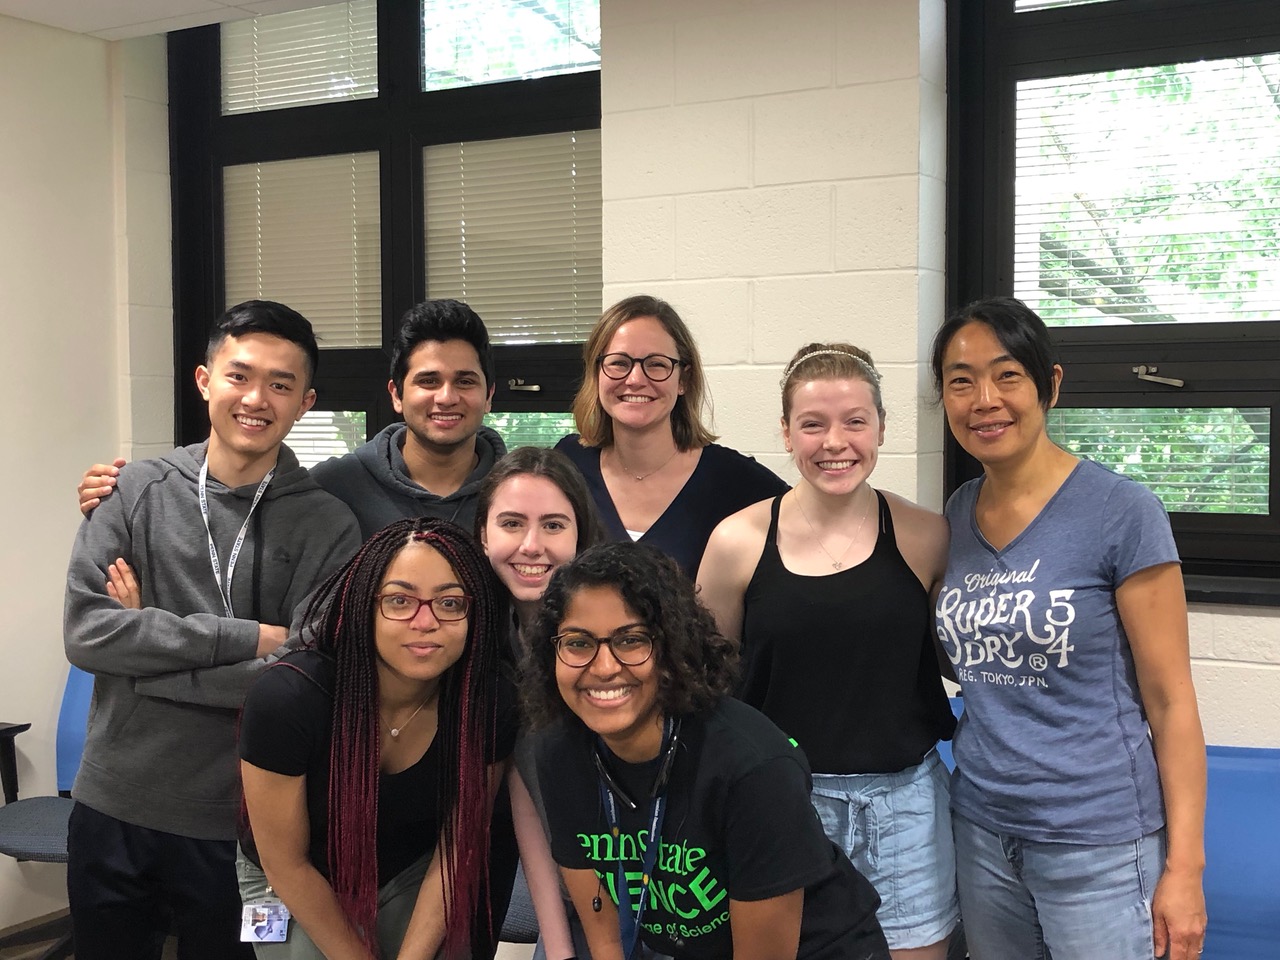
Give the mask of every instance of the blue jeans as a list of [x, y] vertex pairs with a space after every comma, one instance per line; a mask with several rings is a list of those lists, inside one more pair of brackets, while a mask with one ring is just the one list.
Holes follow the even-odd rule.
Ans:
[[957, 814], [953, 819], [960, 904], [972, 960], [1151, 960], [1154, 956], [1151, 901], [1165, 862], [1166, 843], [1163, 829], [1131, 842], [1109, 845], [1084, 845], [1031, 841], [990, 831]]

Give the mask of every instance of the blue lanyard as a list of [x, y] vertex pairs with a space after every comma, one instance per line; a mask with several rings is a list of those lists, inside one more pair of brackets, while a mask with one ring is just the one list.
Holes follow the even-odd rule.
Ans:
[[[232, 580], [236, 563], [241, 550], [252, 514], [265, 492], [274, 475], [274, 466], [260, 482], [245, 519], [234, 542], [227, 566], [225, 588], [223, 582], [218, 554], [210, 529], [207, 492], [208, 460], [207, 455], [200, 469], [198, 487], [199, 503], [206, 530], [211, 567], [223, 602], [226, 617], [234, 618], [231, 596]], [[263, 547], [259, 543], [258, 550]]]
[[[648, 841], [642, 860], [641, 890], [638, 904], [633, 906], [631, 893], [621, 855], [620, 826], [614, 793], [601, 778], [598, 783], [614, 844], [614, 850], [618, 855], [616, 863], [616, 885], [620, 936], [625, 960], [630, 960], [640, 939], [641, 923], [651, 895], [649, 888], [660, 846], [661, 829], [666, 807], [666, 784], [652, 800]], [[663, 745], [659, 755], [664, 756], [673, 731], [673, 720], [668, 717], [664, 724]]]

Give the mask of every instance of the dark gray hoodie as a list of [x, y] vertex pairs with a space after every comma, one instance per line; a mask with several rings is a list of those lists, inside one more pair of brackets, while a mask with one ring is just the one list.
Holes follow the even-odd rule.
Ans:
[[411, 478], [403, 456], [406, 426], [401, 422], [387, 427], [352, 453], [325, 461], [312, 468], [311, 474], [323, 488], [347, 504], [356, 515], [364, 538], [396, 520], [426, 516], [449, 520], [469, 531], [473, 529], [478, 491], [481, 481], [507, 450], [499, 434], [487, 427], [481, 427], [476, 436], [477, 465], [458, 490], [442, 497], [416, 484]]
[[[227, 617], [212, 570], [197, 493], [198, 475], [208, 445], [201, 443], [122, 467], [114, 496], [105, 499], [81, 525], [69, 565], [63, 634], [68, 660], [96, 676], [85, 749], [72, 795], [93, 809], [129, 823], [197, 839], [234, 840], [239, 797], [236, 752], [236, 716], [248, 687], [268, 661], [257, 658], [258, 623], [288, 626], [297, 605], [360, 546], [356, 520], [343, 504], [319, 488], [285, 445], [280, 449], [275, 476], [254, 513], [236, 566], [232, 589], [235, 618]], [[258, 484], [229, 489], [210, 476], [208, 483], [210, 523], [223, 571]], [[122, 556], [139, 576], [143, 610], [126, 610], [106, 593], [107, 565]]]

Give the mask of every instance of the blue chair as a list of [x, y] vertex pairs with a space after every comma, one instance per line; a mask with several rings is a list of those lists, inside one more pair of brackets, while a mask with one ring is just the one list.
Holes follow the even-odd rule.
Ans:
[[[55, 742], [57, 795], [19, 799], [15, 737], [30, 728], [30, 724], [0, 724], [0, 778], [3, 782], [5, 805], [0, 808], [0, 852], [21, 861], [67, 862], [68, 819], [74, 804], [70, 792], [82, 755], [93, 686], [93, 676], [71, 666], [64, 690]], [[65, 923], [52, 935], [58, 939], [40, 955], [40, 960], [53, 960], [71, 955], [71, 937], [69, 923]], [[5, 940], [5, 946], [34, 942], [37, 936], [47, 941], [51, 935], [41, 927], [41, 932], [34, 931], [17, 935], [19, 939]]]
[[[954, 771], [955, 765], [952, 750], [952, 744], [950, 740], [938, 742], [936, 750], [949, 771]], [[957, 719], [961, 716], [964, 708], [964, 702], [962, 696], [950, 697], [951, 710]]]
[[1275, 960], [1280, 940], [1280, 749], [1208, 746], [1208, 790], [1205, 831], [1206, 863], [1204, 882], [1209, 922], [1202, 960]]

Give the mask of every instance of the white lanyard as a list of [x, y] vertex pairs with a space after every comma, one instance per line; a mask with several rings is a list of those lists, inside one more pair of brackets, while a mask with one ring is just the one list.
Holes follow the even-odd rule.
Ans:
[[[232, 580], [236, 563], [243, 544], [252, 514], [274, 476], [275, 468], [271, 469], [261, 481], [254, 496], [248, 513], [238, 533], [228, 560], [225, 589], [223, 583], [219, 559], [210, 528], [207, 494], [208, 458], [207, 454], [199, 472], [198, 495], [200, 507], [206, 531], [211, 567], [223, 601], [226, 616], [230, 618], [234, 617], [231, 596]], [[262, 545], [258, 544], [257, 548], [261, 551]]]

